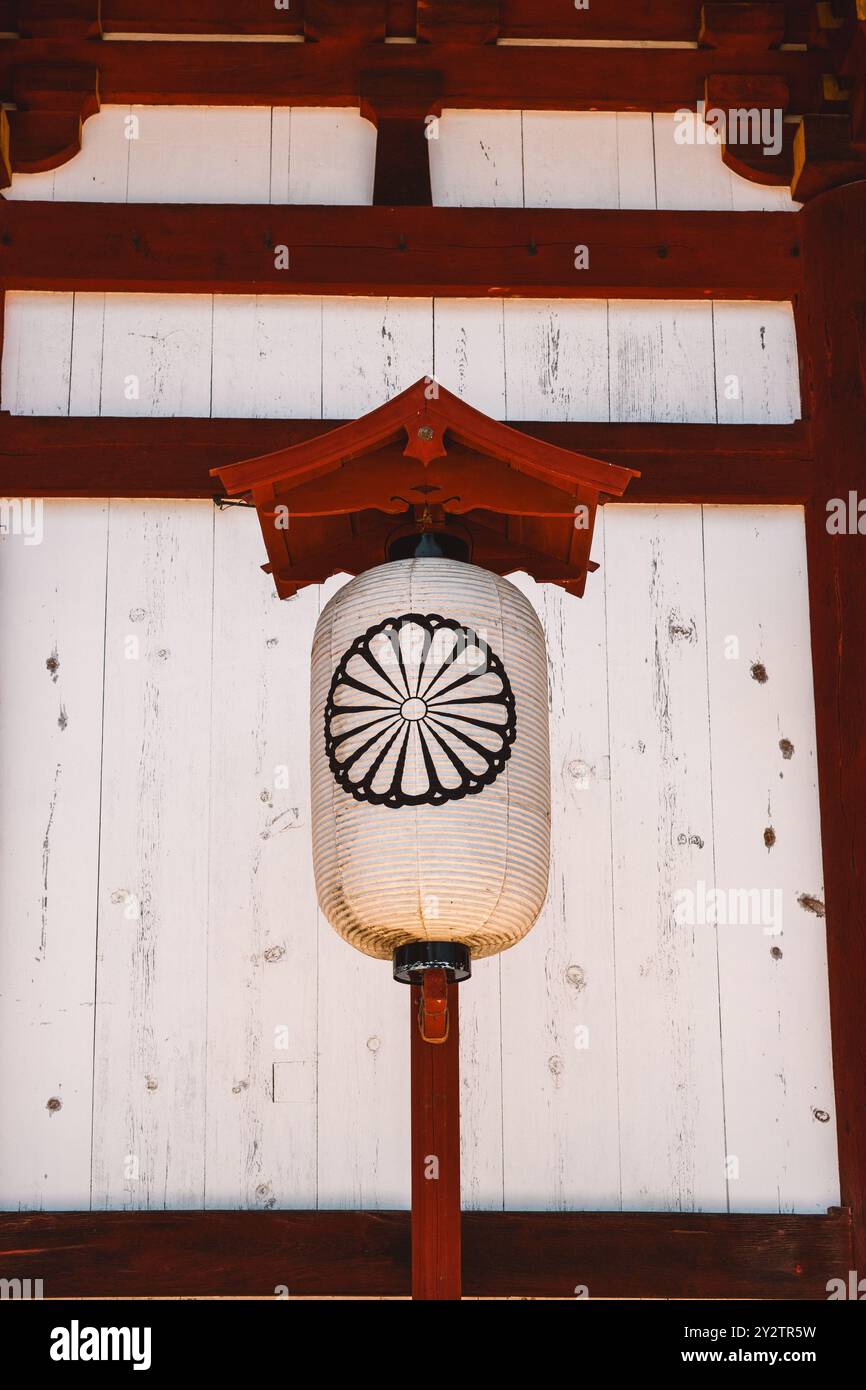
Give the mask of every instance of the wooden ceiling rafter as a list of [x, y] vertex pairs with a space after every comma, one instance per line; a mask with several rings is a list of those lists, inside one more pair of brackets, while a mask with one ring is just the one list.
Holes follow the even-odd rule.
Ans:
[[0, 188], [10, 185], [12, 173], [36, 173], [51, 170], [67, 162], [81, 150], [82, 124], [100, 108], [98, 66], [92, 61], [22, 63], [13, 68], [11, 89], [6, 92], [15, 108], [0, 111]]

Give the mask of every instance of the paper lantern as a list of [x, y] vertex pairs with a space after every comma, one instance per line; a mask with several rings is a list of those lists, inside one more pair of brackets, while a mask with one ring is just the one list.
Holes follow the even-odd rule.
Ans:
[[531, 605], [513, 584], [486, 569], [448, 558], [414, 558], [392, 561], [364, 572], [343, 587], [324, 608], [315, 631], [312, 656], [311, 745], [313, 858], [320, 906], [331, 924], [348, 942], [372, 957], [395, 960], [396, 977], [411, 980], [413, 970], [444, 964], [456, 979], [469, 974], [469, 957], [489, 956], [518, 942], [533, 925], [545, 899], [549, 869], [550, 793], [546, 652], [542, 627]]

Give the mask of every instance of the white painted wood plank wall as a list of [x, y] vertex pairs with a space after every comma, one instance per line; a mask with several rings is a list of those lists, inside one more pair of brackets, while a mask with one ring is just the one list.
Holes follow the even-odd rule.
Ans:
[[[384, 967], [353, 952], [317, 917], [308, 848], [306, 720], [308, 642], [325, 587], [280, 605], [257, 566], [263, 555], [254, 517], [197, 503], [46, 503], [41, 546], [10, 536], [0, 545], [0, 618], [6, 635], [0, 710], [5, 854], [0, 941], [0, 1106], [5, 1114], [0, 1193], [3, 1206], [398, 1206], [408, 1204], [408, 1000]], [[596, 552], [603, 565], [580, 602], [520, 578], [548, 629], [553, 701], [554, 859], [549, 900], [539, 924], [522, 945], [481, 967], [463, 991], [464, 1183], [469, 1206], [819, 1211], [838, 1199], [823, 923], [797, 900], [822, 896], [802, 518], [800, 510], [614, 506], [604, 510]], [[779, 893], [781, 928], [677, 920], [679, 896], [701, 887]]]
[[366, 412], [422, 376], [431, 375], [481, 409], [503, 419], [640, 420], [737, 423], [783, 423], [800, 414], [796, 340], [791, 305], [780, 303], [390, 299], [10, 292], [7, 296], [1, 396], [3, 408], [14, 414], [247, 416], [348, 418]]
[[[8, 869], [0, 884], [0, 1204], [10, 1207], [405, 1206], [408, 1202], [408, 1001], [386, 969], [346, 948], [317, 914], [308, 847], [306, 725], [308, 647], [318, 610], [339, 579], [281, 605], [258, 567], [264, 554], [254, 517], [205, 503], [46, 503], [41, 545], [13, 533], [1, 539], [0, 826]], [[462, 994], [464, 1198], [469, 1206], [819, 1211], [838, 1200], [823, 924], [798, 901], [822, 897], [803, 525], [800, 510], [612, 507], [600, 518], [595, 555], [603, 565], [580, 602], [518, 576], [548, 630], [553, 711], [554, 858], [549, 901], [536, 930], [511, 953], [481, 964]], [[363, 412], [427, 372], [499, 418], [787, 422], [799, 414], [794, 334], [789, 306], [14, 294], [7, 297], [2, 406], [16, 413], [343, 417]], [[86, 124], [83, 155], [52, 174], [15, 178], [11, 196], [128, 200], [367, 202], [371, 198], [374, 131], [353, 112], [106, 110]], [[730, 176], [713, 147], [674, 146], [668, 117], [446, 112], [430, 152], [439, 200], [621, 206], [786, 206], [784, 196]], [[676, 919], [680, 898], [697, 903], [702, 886], [767, 894], [782, 931]], [[140, 117], [136, 140], [126, 140], [126, 116]]]
[[[84, 124], [81, 154], [54, 172], [14, 176], [6, 197], [65, 201], [368, 204], [372, 201], [376, 135], [373, 125], [352, 109], [107, 106]], [[788, 190], [757, 185], [725, 168], [717, 145], [676, 143], [674, 114], [445, 110], [429, 143], [433, 200], [437, 205], [755, 210], [796, 210]]]

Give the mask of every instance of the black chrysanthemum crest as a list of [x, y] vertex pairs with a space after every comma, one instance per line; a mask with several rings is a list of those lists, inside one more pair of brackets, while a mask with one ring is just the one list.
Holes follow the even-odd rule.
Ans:
[[502, 662], [483, 639], [457, 621], [440, 616], [409, 613], [374, 625], [352, 643], [335, 670], [325, 707], [324, 726], [326, 753], [336, 782], [357, 800], [396, 808], [422, 804], [439, 805], [479, 792], [496, 779], [510, 756], [516, 733], [515, 698]]

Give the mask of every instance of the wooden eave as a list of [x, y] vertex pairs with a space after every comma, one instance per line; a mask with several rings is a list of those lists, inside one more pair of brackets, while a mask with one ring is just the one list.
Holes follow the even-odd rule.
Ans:
[[[286, 491], [324, 472], [330, 472], [399, 438], [404, 433], [406, 438], [405, 458], [421, 463], [425, 469], [435, 460], [447, 456], [446, 433], [451, 441], [557, 486], [583, 485], [621, 497], [631, 478], [639, 475], [634, 469], [608, 463], [526, 435], [504, 423], [496, 421], [429, 378], [423, 378], [367, 415], [338, 427], [319, 439], [304, 441], [260, 457], [212, 470], [212, 476], [218, 476], [229, 497], [251, 492], [257, 484], [268, 483]], [[433, 429], [434, 439], [425, 442], [417, 432], [424, 429]]]
[[337, 572], [357, 573], [386, 559], [388, 541], [400, 524], [409, 531], [456, 525], [470, 543], [473, 562], [503, 575], [523, 568], [541, 581], [553, 582], [580, 596], [593, 563], [588, 560], [598, 500], [621, 496], [638, 471], [559, 447], [493, 420], [428, 377], [421, 379], [382, 406], [315, 439], [306, 440], [266, 455], [213, 469], [228, 495], [249, 497], [257, 509], [272, 572], [281, 598]]

